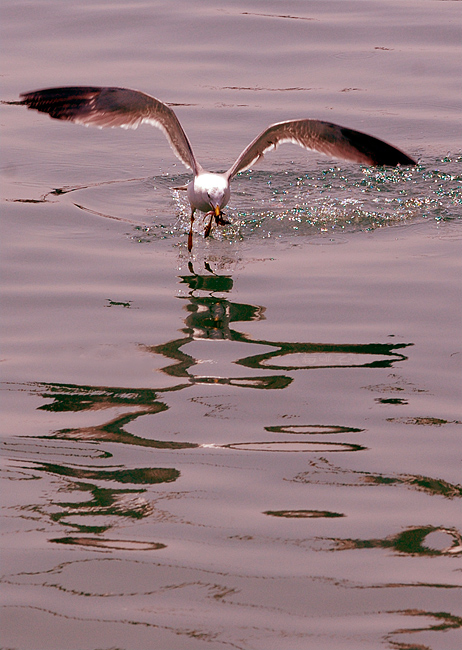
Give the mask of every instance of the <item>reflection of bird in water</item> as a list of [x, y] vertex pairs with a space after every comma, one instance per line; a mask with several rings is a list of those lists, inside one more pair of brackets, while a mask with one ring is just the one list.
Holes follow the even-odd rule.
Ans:
[[292, 142], [305, 148], [343, 159], [370, 165], [415, 165], [415, 161], [400, 150], [372, 136], [327, 122], [310, 119], [303, 119], [281, 122], [269, 126], [245, 148], [231, 167], [224, 174], [211, 173], [204, 170], [195, 157], [191, 145], [174, 112], [165, 104], [151, 96], [135, 90], [112, 87], [66, 87], [41, 90], [22, 94], [20, 103], [39, 111], [49, 113], [52, 118], [73, 121], [87, 126], [135, 128], [143, 122], [149, 123], [161, 129], [166, 136], [175, 154], [194, 174], [194, 178], [188, 185], [177, 189], [186, 189], [191, 207], [191, 225], [188, 240], [188, 250], [192, 249], [192, 228], [196, 209], [211, 217], [205, 229], [205, 237], [210, 234], [213, 218], [219, 226], [227, 223], [222, 212], [230, 197], [229, 181], [238, 173], [249, 169], [268, 151], [285, 142]]

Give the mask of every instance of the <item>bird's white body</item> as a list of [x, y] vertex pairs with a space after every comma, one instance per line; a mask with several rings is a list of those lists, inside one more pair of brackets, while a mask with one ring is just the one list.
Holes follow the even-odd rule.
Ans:
[[134, 128], [145, 122], [163, 130], [175, 154], [195, 176], [186, 188], [191, 208], [191, 225], [188, 240], [188, 250], [192, 248], [192, 227], [195, 211], [199, 210], [210, 215], [210, 220], [205, 229], [205, 237], [211, 232], [213, 218], [219, 226], [227, 223], [222, 216], [222, 210], [228, 203], [230, 196], [229, 182], [237, 174], [250, 168], [261, 159], [266, 152], [276, 149], [282, 143], [293, 143], [308, 149], [347, 160], [370, 165], [416, 165], [415, 161], [403, 152], [373, 136], [331, 123], [313, 119], [300, 119], [272, 124], [255, 138], [241, 153], [231, 167], [224, 174], [206, 172], [195, 157], [190, 143], [175, 114], [170, 107], [154, 97], [136, 90], [113, 87], [66, 87], [46, 89], [20, 95], [23, 99], [19, 103], [48, 114], [55, 119], [67, 120], [88, 126]]
[[213, 211], [218, 207], [220, 211], [227, 205], [230, 197], [230, 189], [229, 182], [225, 175], [208, 172], [203, 172], [196, 176], [187, 186], [187, 195], [192, 209], [204, 212]]

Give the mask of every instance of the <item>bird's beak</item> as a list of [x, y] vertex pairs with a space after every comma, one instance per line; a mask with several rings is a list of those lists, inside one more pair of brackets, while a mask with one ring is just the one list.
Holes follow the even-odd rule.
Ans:
[[214, 211], [215, 217], [219, 217], [221, 214], [220, 208], [219, 205], [216, 205], [214, 209]]

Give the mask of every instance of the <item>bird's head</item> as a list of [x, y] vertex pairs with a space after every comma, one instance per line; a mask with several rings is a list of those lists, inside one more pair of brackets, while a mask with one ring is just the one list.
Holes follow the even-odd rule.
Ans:
[[214, 214], [216, 218], [220, 217], [222, 213], [222, 204], [224, 199], [224, 195], [219, 192], [214, 193], [207, 193], [208, 195], [209, 203], [211, 210]]
[[222, 210], [228, 202], [230, 194], [229, 185], [228, 181], [220, 175], [210, 174], [208, 180], [213, 182], [211, 182], [206, 189], [207, 201], [216, 218], [220, 217]]

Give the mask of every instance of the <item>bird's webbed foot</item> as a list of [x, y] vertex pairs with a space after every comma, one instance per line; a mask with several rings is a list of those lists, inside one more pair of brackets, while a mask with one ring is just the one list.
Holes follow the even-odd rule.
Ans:
[[217, 216], [215, 216], [216, 223], [217, 225], [222, 226], [230, 224], [230, 222], [226, 219], [224, 217], [223, 213], [221, 213]]
[[223, 226], [229, 224], [230, 222], [224, 218], [222, 211], [217, 215], [214, 211], [210, 211], [205, 214], [205, 217], [209, 217], [209, 221], [205, 227], [204, 236], [206, 239], [210, 234], [213, 224], [213, 220], [215, 217], [215, 221], [218, 226]]

